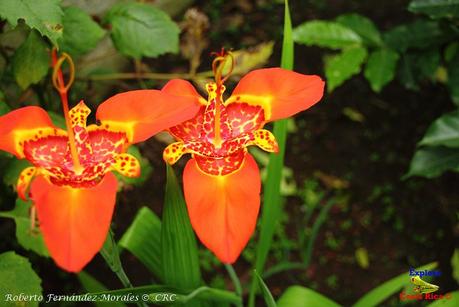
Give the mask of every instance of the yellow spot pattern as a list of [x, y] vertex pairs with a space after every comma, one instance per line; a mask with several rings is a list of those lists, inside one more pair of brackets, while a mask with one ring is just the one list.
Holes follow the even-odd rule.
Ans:
[[163, 152], [163, 158], [165, 162], [171, 165], [175, 164], [181, 157], [181, 156], [187, 152], [185, 152], [184, 143], [182, 142], [175, 142], [166, 147], [166, 148]]
[[112, 165], [111, 167], [118, 172], [123, 175], [127, 177], [136, 177], [140, 176], [140, 164], [136, 157], [126, 153], [121, 153], [123, 154], [120, 154], [115, 157], [115, 161]]
[[29, 186], [32, 179], [35, 175], [37, 171], [37, 167], [26, 167], [21, 173], [18, 179], [17, 184], [17, 188], [18, 196], [23, 200], [27, 200], [27, 191]]

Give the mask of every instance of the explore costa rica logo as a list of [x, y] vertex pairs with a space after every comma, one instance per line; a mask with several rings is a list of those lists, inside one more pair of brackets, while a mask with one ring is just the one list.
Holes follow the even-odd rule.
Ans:
[[437, 270], [416, 270], [410, 267], [409, 273], [410, 281], [413, 285], [413, 293], [408, 293], [404, 291], [400, 293], [399, 297], [401, 301], [412, 300], [430, 300], [451, 299], [452, 297], [451, 293], [445, 294], [435, 294], [434, 292], [439, 291], [439, 286], [426, 282], [421, 278], [425, 276], [429, 276], [436, 277], [441, 276], [441, 272]]

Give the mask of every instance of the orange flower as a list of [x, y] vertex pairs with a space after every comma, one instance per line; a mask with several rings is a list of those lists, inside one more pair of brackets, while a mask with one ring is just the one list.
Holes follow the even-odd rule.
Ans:
[[[203, 244], [212, 251], [224, 263], [234, 263], [247, 243], [254, 230], [259, 210], [261, 182], [258, 167], [252, 156], [247, 151], [247, 146], [255, 145], [268, 152], [278, 152], [278, 146], [273, 134], [262, 127], [268, 122], [289, 117], [312, 106], [320, 100], [323, 94], [324, 84], [320, 77], [305, 75], [278, 68], [261, 69], [253, 71], [242, 78], [230, 97], [225, 102], [222, 96], [225, 89], [224, 82], [228, 76], [222, 77], [224, 62], [233, 57], [227, 54], [221, 54], [214, 60], [213, 67], [216, 82], [206, 84], [208, 101], [190, 90], [189, 84], [178, 80], [172, 80], [166, 86], [194, 96], [202, 105], [195, 117], [168, 130], [179, 141], [171, 144], [164, 150], [163, 157], [168, 164], [173, 164], [185, 153], [192, 153], [192, 158], [187, 164], [184, 171], [184, 193], [192, 226]], [[179, 86], [186, 86], [182, 91]]]
[[137, 158], [125, 152], [129, 145], [145, 140], [160, 131], [190, 118], [195, 115], [199, 108], [197, 98], [154, 90], [141, 90], [122, 93], [108, 99], [98, 107], [96, 118], [100, 121], [100, 125], [86, 125], [86, 120], [91, 110], [82, 101], [68, 112], [67, 92], [72, 80], [65, 87], [62, 75], [59, 68], [65, 60], [69, 61], [73, 76], [73, 64], [70, 58], [65, 54], [58, 60], [54, 51], [53, 56], [54, 71], [53, 81], [61, 96], [67, 127], [67, 131], [55, 127], [46, 111], [39, 107], [31, 106], [20, 108], [0, 117], [0, 149], [15, 155], [19, 159], [26, 159], [34, 165], [22, 171], [18, 180], [17, 189], [19, 197], [26, 199], [28, 188], [31, 182], [30, 195], [36, 209], [40, 228], [51, 256], [60, 267], [68, 271], [79, 272], [101, 248], [108, 232], [114, 208], [117, 188], [117, 181], [111, 171], [116, 171], [128, 177], [135, 177], [140, 175], [140, 166]]

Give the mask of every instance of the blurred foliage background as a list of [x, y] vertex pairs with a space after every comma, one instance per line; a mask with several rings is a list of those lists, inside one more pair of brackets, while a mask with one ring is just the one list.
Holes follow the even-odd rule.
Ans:
[[[295, 46], [295, 71], [322, 75], [327, 81], [327, 94], [317, 106], [290, 120], [282, 189], [284, 204], [263, 277], [276, 299], [291, 285], [301, 285], [317, 291], [343, 305], [353, 304], [366, 293], [390, 278], [407, 273], [408, 269], [436, 261], [443, 276], [435, 280], [442, 293], [457, 290], [459, 277], [459, 189], [459, 55], [459, 2], [454, 0], [410, 0], [375, 1], [306, 0], [290, 2]], [[234, 50], [237, 65], [228, 87], [251, 69], [264, 66], [279, 66], [283, 27], [283, 1], [258, 0], [212, 1], [175, 0], [171, 1], [123, 1], [49, 0], [45, 1], [1, 0], [0, 8], [0, 115], [24, 105], [39, 105], [51, 111], [57, 124], [62, 124], [60, 105], [50, 79], [49, 53], [53, 45], [75, 58], [77, 76], [69, 99], [75, 104], [82, 99], [94, 110], [101, 101], [118, 92], [141, 88], [159, 88], [170, 78], [187, 78], [200, 87], [212, 76], [210, 53], [223, 47]], [[165, 166], [161, 158], [162, 150], [172, 139], [161, 134], [131, 150], [142, 162], [142, 178], [134, 180], [124, 179], [112, 227], [121, 248], [124, 267], [135, 286], [154, 282], [145, 265], [158, 278], [157, 264], [149, 262], [137, 253], [139, 246], [129, 240], [129, 233], [146, 219], [152, 228], [143, 235], [151, 238], [151, 251], [158, 243], [152, 233], [159, 222], [164, 196]], [[28, 233], [29, 213], [15, 206], [14, 184], [19, 173], [26, 165], [2, 153], [0, 159], [3, 181], [0, 186], [1, 232], [0, 252], [11, 250], [28, 258], [38, 276], [44, 293], [82, 293], [88, 291], [88, 282], [93, 276], [111, 290], [121, 287], [101, 258], [96, 256], [83, 275], [69, 275], [57, 269], [49, 259], [40, 237]], [[199, 258], [204, 280], [215, 288], [233, 288], [223, 266], [205, 249], [200, 247]], [[235, 266], [243, 285], [249, 284], [258, 233], [256, 233]], [[403, 280], [399, 287], [377, 302], [389, 306], [399, 306], [398, 293], [408, 280]], [[262, 168], [267, 164], [268, 155], [254, 149], [253, 153]]]

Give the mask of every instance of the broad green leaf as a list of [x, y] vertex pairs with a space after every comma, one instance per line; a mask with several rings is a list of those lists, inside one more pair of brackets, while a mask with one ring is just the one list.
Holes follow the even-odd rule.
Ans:
[[394, 78], [396, 70], [396, 66], [399, 58], [399, 54], [389, 49], [381, 49], [373, 52], [369, 55], [368, 61], [366, 65], [364, 74], [366, 78], [370, 83], [372, 89], [376, 92], [380, 92], [382, 88]]
[[[407, 271], [402, 274], [385, 282], [377, 287], [373, 289], [360, 298], [352, 307], [370, 307], [377, 306], [391, 296], [399, 291], [406, 286], [410, 284], [410, 277]], [[424, 270], [431, 270], [437, 267], [437, 263], [431, 263], [416, 269], [417, 271]]]
[[415, 56], [411, 53], [406, 53], [408, 54], [403, 54], [399, 62], [398, 78], [404, 87], [408, 89], [415, 90], [420, 89], [417, 82], [419, 77], [415, 71], [417, 67], [416, 64], [416, 60]]
[[167, 165], [167, 179], [161, 229], [161, 245], [163, 276], [164, 282], [168, 285], [185, 289], [193, 289], [201, 286], [201, 275], [199, 267], [198, 253], [196, 240], [192, 229], [183, 195], [172, 166]]
[[418, 20], [412, 23], [398, 26], [385, 33], [384, 38], [387, 45], [392, 49], [403, 52], [410, 48], [416, 48], [421, 49], [442, 44], [451, 38], [451, 33], [448, 32], [444, 32], [439, 23], [435, 21]]
[[336, 21], [341, 24], [352, 30], [360, 36], [365, 44], [372, 46], [381, 46], [383, 43], [381, 35], [375, 24], [371, 20], [364, 16], [354, 13], [342, 15], [336, 18]]
[[41, 256], [48, 257], [49, 255], [48, 251], [44, 242], [42, 234], [39, 230], [38, 225], [35, 225], [36, 228], [32, 230], [31, 225], [30, 217], [31, 201], [27, 202], [20, 199], [17, 199], [13, 210], [5, 212], [0, 212], [0, 217], [12, 218], [15, 222], [16, 226], [16, 237], [20, 245], [27, 250], [33, 251]]
[[325, 59], [325, 72], [327, 83], [327, 88], [328, 92], [330, 92], [354, 75], [360, 73], [362, 64], [365, 60], [367, 56], [367, 51], [365, 48], [357, 46], [343, 50], [341, 53], [333, 56], [331, 56]]
[[257, 278], [259, 284], [262, 291], [263, 296], [265, 303], [267, 307], [275, 307], [277, 306], [275, 301], [269, 289], [263, 280], [257, 272], [255, 271], [254, 273]]
[[408, 8], [411, 12], [418, 13], [423, 13], [428, 15], [432, 18], [441, 18], [446, 17], [448, 18], [459, 17], [459, 0], [414, 0], [409, 4]]
[[459, 49], [459, 42], [452, 42], [445, 47], [444, 54], [444, 58], [446, 62], [449, 62], [454, 59], [455, 55], [458, 53]]
[[3, 182], [7, 185], [12, 187], [16, 186], [20, 173], [27, 167], [33, 166], [30, 162], [25, 159], [20, 159], [12, 158], [8, 163], [3, 171]]
[[455, 291], [453, 292], [448, 293], [445, 295], [449, 298], [444, 299], [440, 299], [426, 306], [429, 307], [455, 307], [459, 306], [459, 291]]
[[[84, 271], [78, 273], [77, 277], [84, 288], [87, 292], [103, 292], [108, 290], [106, 287], [92, 276]], [[123, 307], [127, 306], [124, 303], [115, 301], [105, 302], [99, 302], [97, 301], [93, 303], [98, 307], [112, 307], [110, 306], [117, 307]]]
[[11, 111], [11, 110], [10, 106], [6, 103], [4, 94], [1, 90], [0, 93], [0, 116], [1, 116]]
[[[32, 268], [30, 263], [27, 258], [18, 255], [12, 251], [11, 251], [0, 254], [0, 297], [2, 301], [2, 306], [6, 307], [13, 306], [11, 307], [20, 306], [38, 306], [39, 302], [38, 297], [42, 295], [41, 280]], [[18, 301], [12, 300], [7, 300], [9, 295], [14, 296], [20, 295], [21, 294], [26, 295], [31, 297], [31, 301], [20, 305]]]
[[320, 307], [339, 307], [340, 305], [328, 298], [308, 288], [303, 287], [299, 286], [291, 286], [282, 294], [277, 303], [278, 307], [305, 307], [309, 306]]
[[50, 58], [47, 49], [47, 45], [36, 31], [31, 31], [27, 39], [16, 51], [13, 58], [12, 63], [13, 72], [16, 80], [20, 87], [24, 89], [30, 85], [39, 82], [47, 73], [49, 68]]
[[124, 234], [118, 244], [122, 248], [126, 249], [138, 258], [158, 279], [162, 280], [161, 253], [161, 222], [160, 220], [153, 211], [146, 207], [142, 207], [138, 212], [136, 216], [126, 232]]
[[313, 45], [323, 47], [334, 49], [340, 49], [355, 45], [361, 44], [362, 40], [356, 32], [345, 26], [336, 22], [316, 20], [312, 21], [309, 21], [300, 25], [293, 30], [293, 40], [298, 43], [304, 44], [309, 46]]
[[433, 178], [438, 176], [448, 170], [459, 171], [459, 148], [451, 148], [441, 146], [437, 147], [426, 147], [418, 149], [412, 159], [408, 173], [403, 177], [406, 178], [413, 176], [422, 176], [428, 178]]
[[55, 112], [51, 111], [47, 111], [47, 112], [51, 119], [54, 125], [62, 129], [66, 130], [66, 124], [64, 116]]
[[104, 19], [111, 24], [112, 30], [111, 34], [116, 48], [123, 54], [138, 59], [143, 56], [152, 57], [156, 57], [165, 53], [175, 53], [178, 51], [179, 35], [180, 30], [167, 14], [151, 5], [131, 2], [132, 3], [121, 3], [112, 7], [112, 8]]
[[57, 46], [58, 39], [62, 36], [62, 17], [63, 13], [59, 5], [61, 0], [0, 0], [0, 17], [5, 18], [12, 26], [16, 26], [19, 19], [23, 19], [27, 25], [39, 31], [44, 36], [48, 37], [53, 44]]
[[459, 147], [459, 110], [443, 115], [432, 123], [428, 129], [426, 133], [418, 145], [435, 146]]
[[421, 52], [416, 55], [416, 61], [417, 65], [416, 65], [419, 69], [419, 73], [420, 77], [423, 77], [429, 79], [433, 79], [438, 68], [440, 64], [441, 58], [440, 51], [436, 48], [431, 49], [427, 50]]
[[[275, 229], [279, 222], [279, 218], [282, 214], [282, 199], [280, 191], [285, 152], [285, 148], [288, 130], [288, 120], [284, 119], [274, 122], [273, 133], [279, 145], [279, 152], [276, 154], [271, 154], [268, 162], [266, 179], [264, 182], [264, 192], [263, 199], [264, 203], [260, 219], [260, 236], [257, 244], [256, 251], [255, 270], [262, 274], [272, 242]], [[285, 0], [283, 39], [281, 62], [281, 68], [292, 70], [294, 65], [294, 46], [291, 20], [288, 0]], [[253, 275], [250, 288], [249, 299], [249, 307], [255, 306], [255, 298], [258, 287], [257, 277]]]
[[104, 36], [105, 32], [87, 13], [79, 8], [71, 6], [64, 9], [63, 28], [63, 36], [59, 41], [61, 50], [76, 56], [84, 54], [95, 48], [97, 44], [102, 38]]
[[455, 57], [448, 63], [448, 77], [447, 86], [449, 90], [451, 98], [456, 105], [457, 106], [459, 106], [459, 53], [457, 53]]

